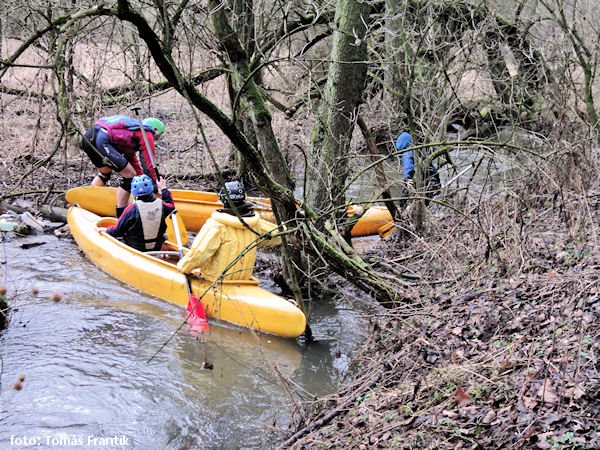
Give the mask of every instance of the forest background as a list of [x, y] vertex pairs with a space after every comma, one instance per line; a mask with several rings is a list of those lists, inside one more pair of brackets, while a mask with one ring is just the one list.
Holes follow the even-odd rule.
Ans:
[[[2, 203], [25, 197], [59, 204], [64, 190], [90, 181], [95, 171], [77, 143], [98, 116], [127, 112], [134, 103], [166, 124], [165, 139], [159, 143], [157, 160], [171, 187], [216, 190], [224, 180], [236, 176], [272, 199], [278, 222], [287, 224], [280, 281], [310, 315], [310, 303], [333, 291], [350, 301], [361, 290], [378, 305], [364, 348], [356, 357], [345, 387], [331, 398], [297, 403], [296, 431], [282, 438], [282, 446], [336, 445], [344, 447], [403, 446], [457, 447], [524, 446], [598, 446], [598, 220], [598, 146], [600, 127], [596, 100], [600, 15], [594, 0], [372, 1], [149, 1], [11, 0], [0, 10], [0, 175]], [[357, 252], [347, 234], [358, 216], [347, 217], [347, 205], [385, 203], [398, 229], [372, 250]], [[430, 202], [419, 169], [408, 209], [396, 207], [403, 188], [395, 139], [401, 131], [410, 131], [415, 141], [417, 169], [433, 163], [440, 168], [443, 190]], [[357, 190], [357, 179], [372, 180]]]

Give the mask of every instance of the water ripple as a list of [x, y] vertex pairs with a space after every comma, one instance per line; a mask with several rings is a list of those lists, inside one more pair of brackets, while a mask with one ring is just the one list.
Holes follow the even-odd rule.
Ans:
[[[312, 392], [325, 393], [334, 389], [347, 365], [348, 355], [356, 342], [357, 319], [350, 313], [332, 308], [319, 307], [320, 320], [312, 326], [317, 333], [337, 336], [337, 341], [323, 342], [304, 350], [294, 341], [263, 335], [256, 336], [238, 327], [215, 323], [207, 335], [200, 336], [183, 329], [149, 362], [156, 353], [173, 334], [183, 319], [183, 308], [143, 294], [113, 279], [87, 261], [72, 241], [45, 236], [32, 236], [26, 240], [14, 239], [6, 244], [9, 297], [13, 310], [9, 327], [0, 334], [3, 365], [2, 375], [0, 447], [9, 448], [11, 436], [29, 436], [60, 443], [70, 438], [125, 436], [131, 440], [133, 448], [167, 448], [270, 447], [272, 441], [263, 424], [285, 425], [290, 413], [288, 396], [276, 381], [275, 370]], [[21, 373], [26, 377], [21, 391], [9, 389]], [[22, 243], [44, 241], [42, 245], [23, 250]], [[204, 360], [214, 363], [214, 370], [201, 370]], [[57, 292], [61, 300], [55, 303], [50, 297]], [[39, 289], [36, 295], [30, 294], [33, 288]], [[341, 349], [343, 357], [335, 356]]]

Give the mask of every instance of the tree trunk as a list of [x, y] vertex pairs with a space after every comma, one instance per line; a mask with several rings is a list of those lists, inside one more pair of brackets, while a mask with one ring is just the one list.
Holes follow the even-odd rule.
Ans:
[[355, 0], [338, 0], [334, 22], [334, 33], [328, 77], [319, 109], [318, 120], [313, 130], [307, 173], [309, 190], [306, 194], [309, 203], [314, 210], [321, 211], [331, 206], [338, 207], [345, 203], [345, 194], [344, 189], [348, 174], [348, 157], [354, 125], [365, 85], [367, 66], [367, 47], [365, 39], [370, 8], [368, 3]]
[[227, 18], [227, 9], [220, 7], [220, 3], [215, 0], [210, 0], [209, 5], [214, 11], [211, 17], [215, 32], [230, 61], [231, 70], [230, 74], [232, 91], [237, 95], [233, 100], [234, 107], [233, 114], [237, 119], [237, 103], [241, 106], [242, 114], [247, 113], [251, 121], [256, 138], [257, 145], [266, 162], [266, 166], [275, 181], [291, 191], [294, 189], [294, 184], [289, 172], [287, 163], [274, 135], [271, 122], [271, 114], [262, 97], [250, 71], [248, 61], [248, 56], [241, 44], [236, 33], [232, 28]]
[[[382, 197], [384, 198], [384, 203], [390, 213], [391, 216], [394, 221], [396, 220], [398, 211], [394, 203], [389, 189], [390, 185], [387, 180], [382, 164], [380, 163], [373, 167], [375, 172], [377, 181], [382, 193]], [[360, 115], [357, 122], [360, 128], [366, 143], [371, 159], [375, 164], [380, 158], [375, 141], [366, 123]]]
[[[237, 34], [241, 43], [243, 43], [244, 53], [248, 60], [254, 52], [256, 45], [254, 37], [255, 33], [255, 19], [252, 0], [229, 0], [229, 6], [232, 12], [231, 17], [231, 27]], [[253, 146], [258, 147], [258, 143], [251, 118], [245, 105], [238, 104], [234, 106], [237, 96], [237, 90], [232, 81], [232, 77], [228, 75], [227, 79], [232, 110], [237, 107], [236, 119], [238, 127], [241, 128]], [[237, 178], [244, 181], [245, 185], [254, 184], [250, 177], [248, 166], [242, 154], [234, 148], [234, 158], [237, 169]], [[257, 85], [261, 85], [261, 70], [257, 70], [252, 75], [254, 81]]]
[[384, 79], [385, 85], [392, 89], [386, 89], [384, 96], [384, 100], [392, 114], [392, 130], [396, 136], [399, 135], [399, 130], [393, 127], [400, 121], [402, 114], [403, 98], [395, 94], [404, 92], [405, 86], [405, 81], [403, 76], [405, 61], [403, 60], [404, 50], [404, 37], [402, 20], [403, 16], [401, 13], [404, 9], [397, 0], [386, 0], [385, 4], [387, 17], [385, 37], [385, 57], [388, 62], [384, 67]]
[[[214, 12], [211, 18], [220, 44], [230, 62], [229, 68], [233, 78], [232, 85], [237, 88], [239, 101], [248, 105], [252, 122], [257, 136], [258, 148], [254, 147], [236, 125], [235, 119], [230, 119], [213, 103], [201, 94], [192, 83], [184, 79], [170, 54], [164, 53], [159, 39], [143, 16], [131, 9], [128, 0], [119, 0], [117, 14], [120, 19], [133, 23], [148, 46], [153, 58], [162, 73], [189, 102], [208, 116], [243, 154], [258, 185], [273, 201], [273, 208], [279, 222], [287, 222], [289, 228], [295, 227], [306, 239], [308, 244], [302, 250], [314, 256], [321, 255], [320, 245], [326, 245], [331, 269], [358, 286], [371, 292], [379, 299], [389, 305], [394, 304], [407, 296], [394, 289], [391, 282], [385, 280], [348, 248], [343, 247], [343, 238], [334, 232], [334, 238], [323, 241], [317, 238], [320, 234], [311, 220], [302, 220], [303, 216], [315, 220], [316, 216], [309, 205], [303, 205], [305, 210], [298, 212], [293, 192], [294, 184], [284, 157], [279, 148], [271, 126], [271, 117], [256, 85], [249, 73], [247, 58], [238, 38], [227, 21], [226, 11], [214, 0], [209, 1], [209, 6]], [[291, 268], [298, 261], [286, 257], [286, 267]], [[290, 270], [290, 277], [296, 274]]]

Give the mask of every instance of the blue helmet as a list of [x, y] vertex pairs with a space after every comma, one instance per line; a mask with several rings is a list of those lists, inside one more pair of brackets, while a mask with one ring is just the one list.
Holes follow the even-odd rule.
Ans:
[[153, 193], [154, 187], [152, 179], [148, 175], [144, 174], [140, 175], [134, 177], [132, 181], [131, 188], [131, 192], [134, 197], [143, 196], [148, 195]]

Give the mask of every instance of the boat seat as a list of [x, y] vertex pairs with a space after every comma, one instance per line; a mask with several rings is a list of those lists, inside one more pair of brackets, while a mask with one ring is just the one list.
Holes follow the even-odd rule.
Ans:
[[144, 254], [152, 256], [175, 256], [179, 257], [179, 252], [177, 251], [160, 250], [158, 251], [148, 251], [144, 252]]
[[178, 251], [162, 250], [157, 251], [150, 251], [142, 252], [146, 255], [152, 256], [158, 259], [164, 260], [175, 264], [179, 261], [180, 255]]

